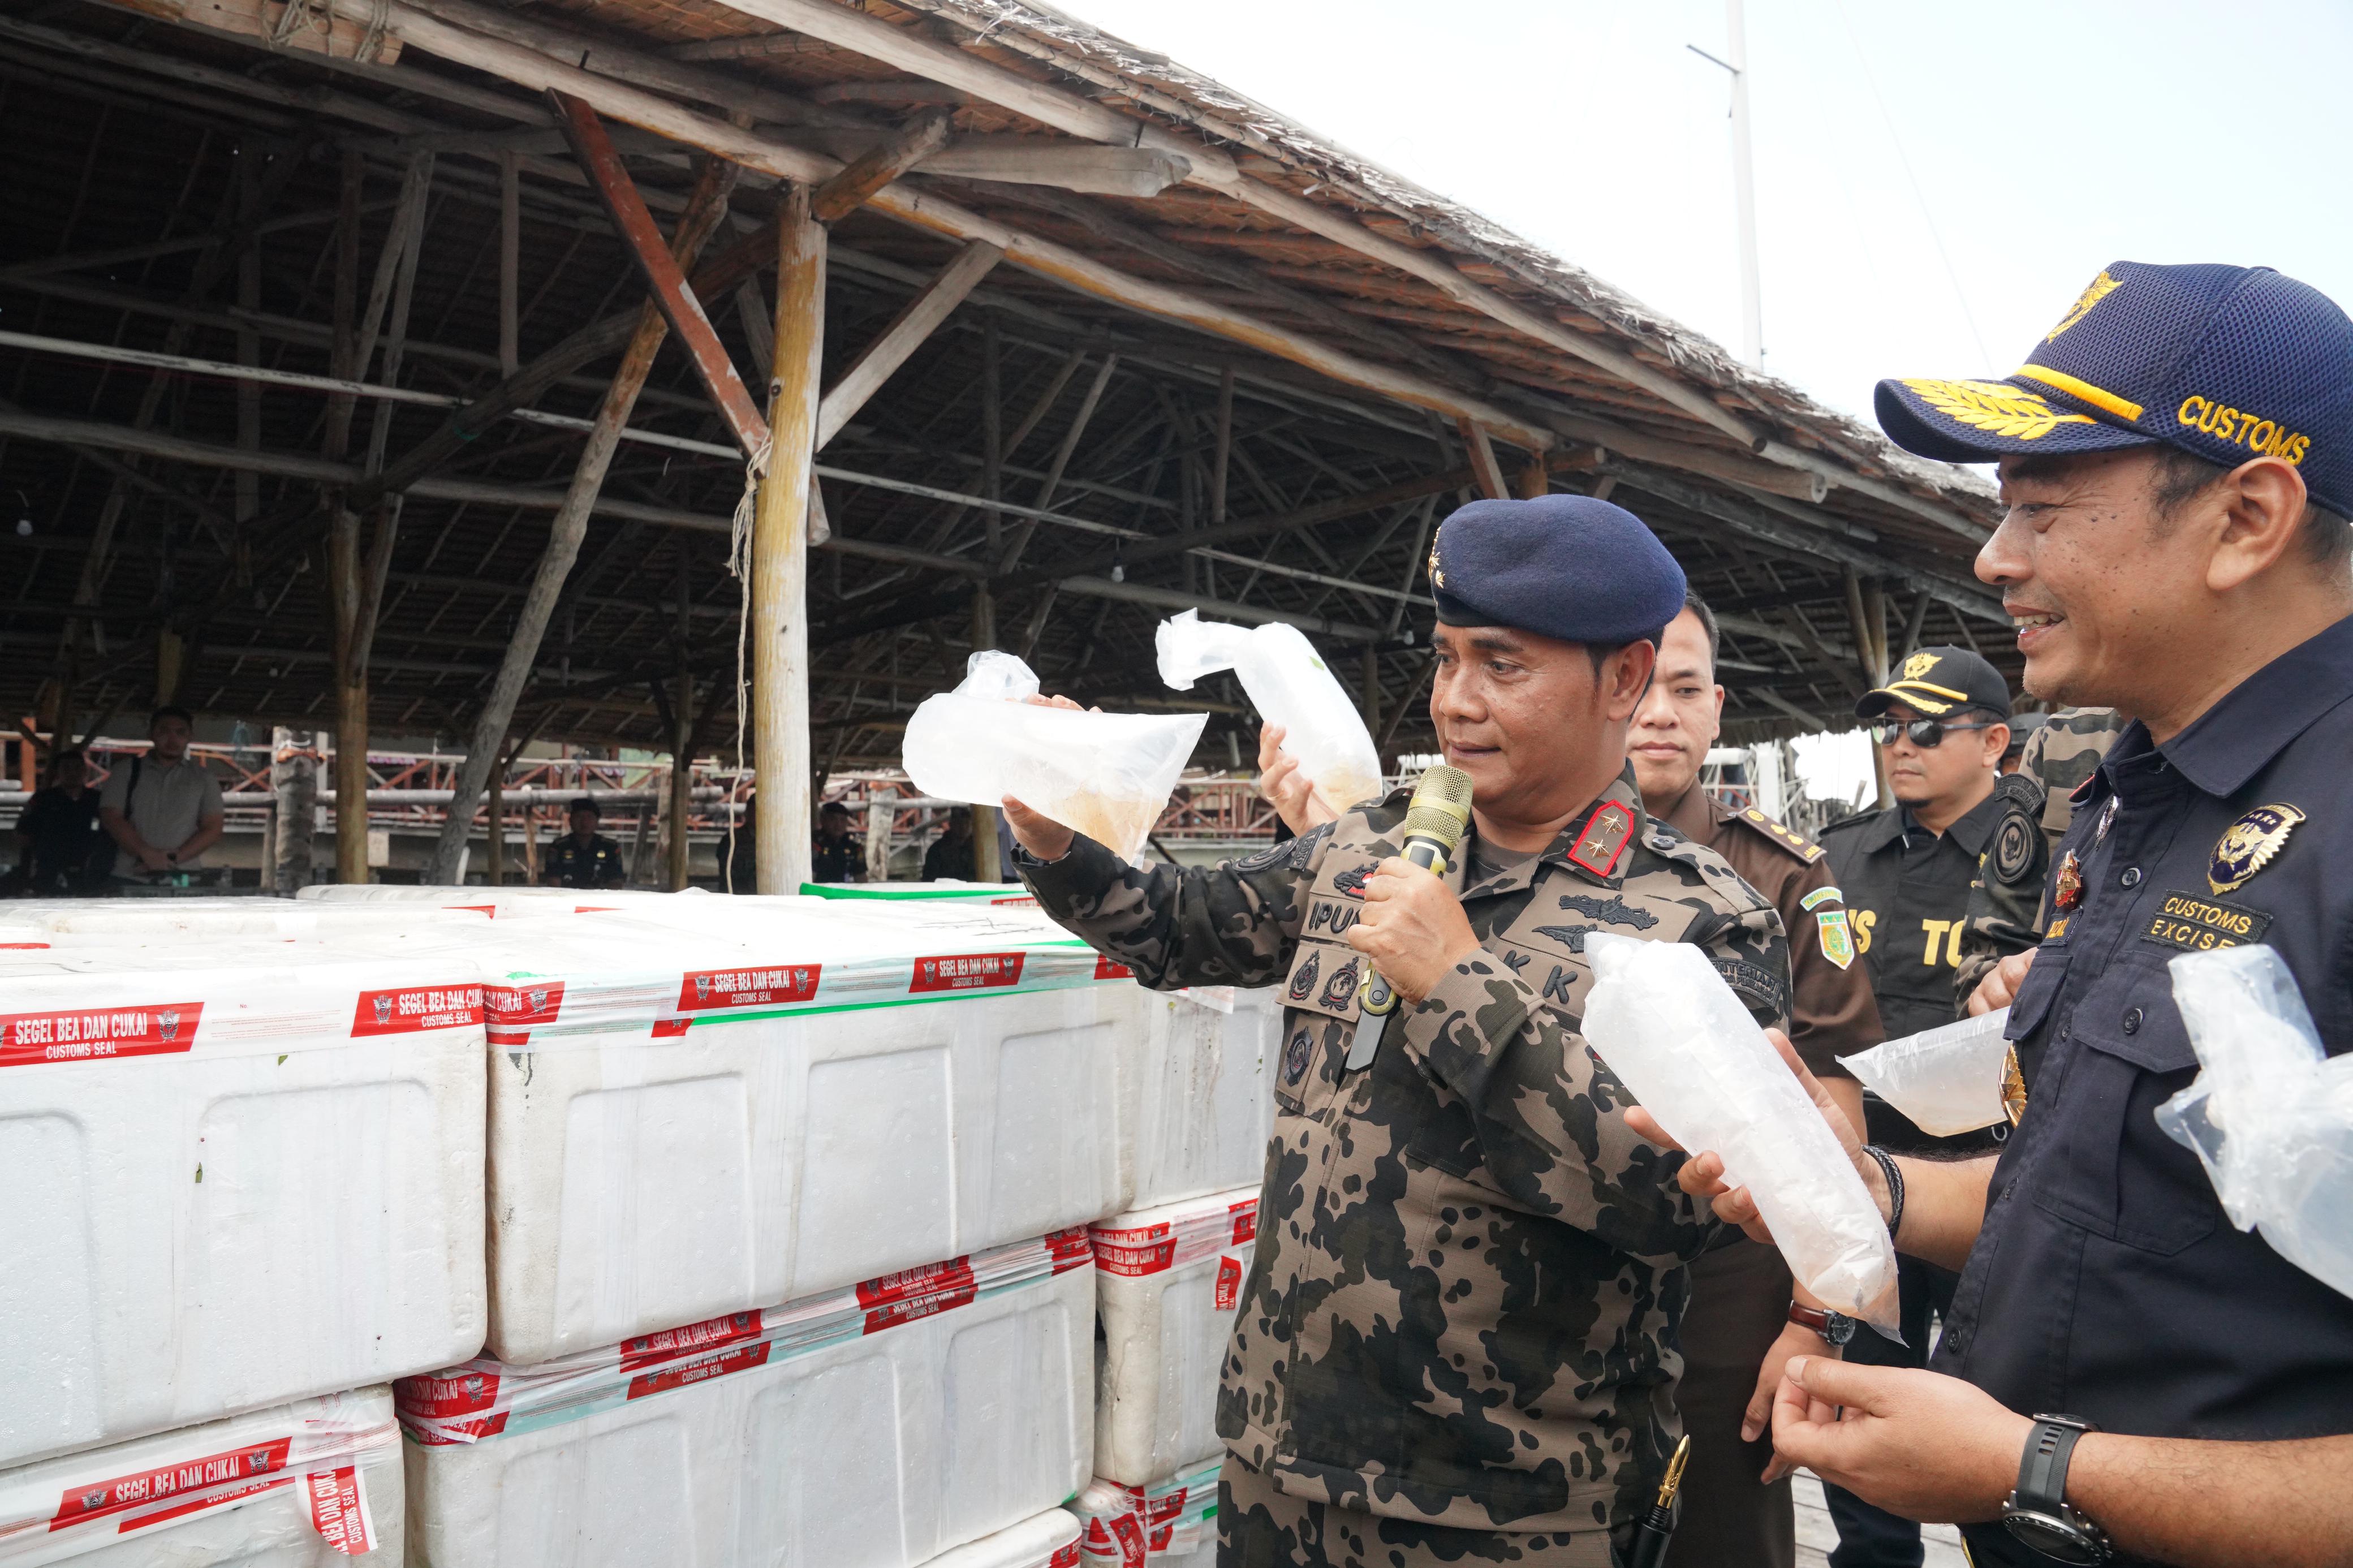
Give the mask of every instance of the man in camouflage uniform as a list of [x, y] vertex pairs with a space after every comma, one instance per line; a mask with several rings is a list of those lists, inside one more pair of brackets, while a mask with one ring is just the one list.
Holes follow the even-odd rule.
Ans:
[[2004, 778], [1997, 789], [2016, 797], [2019, 812], [2039, 826], [2041, 834], [2012, 833], [2006, 820], [1980, 861], [1978, 877], [1972, 883], [1955, 982], [1956, 1003], [1963, 1015], [1977, 1016], [2009, 1005], [2008, 988], [1996, 988], [1978, 997], [1979, 987], [2005, 956], [2024, 951], [2040, 942], [2049, 920], [2043, 899], [2050, 857], [2072, 822], [2073, 793], [2088, 779], [2126, 723], [2112, 708], [2063, 709], [2036, 729], [2027, 741], [2016, 773]]
[[[1050, 914], [1153, 986], [1282, 984], [1287, 1010], [1257, 1244], [1224, 1367], [1217, 1428], [1228, 1449], [1219, 1510], [1222, 1568], [1514, 1563], [1542, 1568], [1610, 1568], [1676, 1443], [1677, 1327], [1689, 1294], [1687, 1266], [1715, 1232], [1623, 1117], [1631, 1098], [1577, 1033], [1589, 978], [1583, 941], [1594, 930], [1700, 944], [1760, 1021], [1782, 1025], [1789, 968], [1778, 918], [1715, 854], [1646, 816], [1624, 759], [1627, 723], [1652, 667], [1659, 630], [1682, 606], [1682, 572], [1632, 515], [1588, 497], [1472, 503], [1445, 521], [1431, 554], [1439, 616], [1431, 714], [1449, 759], [1473, 777], [1472, 824], [1440, 878], [1398, 858], [1408, 792], [1359, 805], [1295, 840], [1216, 868], [1135, 867], [1008, 798], [1017, 868]], [[1369, 962], [1403, 998], [1369, 1067], [1346, 1070]]]

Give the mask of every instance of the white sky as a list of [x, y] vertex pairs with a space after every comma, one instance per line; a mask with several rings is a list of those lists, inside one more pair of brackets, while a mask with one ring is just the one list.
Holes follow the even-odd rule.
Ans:
[[[1766, 367], [1830, 405], [1869, 418], [1872, 385], [1883, 375], [2005, 375], [2102, 266], [2115, 259], [2273, 265], [2353, 306], [2353, 209], [2342, 161], [2353, 9], [2345, 0], [2263, 0], [2223, 7], [2181, 0], [1984, 0], [1964, 6], [1906, 0], [1746, 0]], [[1725, 73], [1685, 47], [1725, 55], [1724, 0], [1491, 0], [1475, 9], [1422, 0], [1057, 0], [1066, 11], [1203, 72], [1535, 242], [1736, 350], [1741, 339]], [[1800, 765], [1815, 793], [1848, 797], [1870, 770], [1859, 735], [1824, 742]]]

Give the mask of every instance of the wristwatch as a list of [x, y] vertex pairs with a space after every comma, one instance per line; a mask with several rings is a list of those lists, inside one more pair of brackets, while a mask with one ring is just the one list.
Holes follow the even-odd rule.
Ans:
[[1830, 1310], [1809, 1306], [1793, 1300], [1788, 1310], [1788, 1321], [1811, 1330], [1834, 1347], [1844, 1347], [1852, 1340], [1857, 1331], [1859, 1321], [1852, 1316]]
[[2073, 1564], [2103, 1564], [2113, 1561], [2114, 1552], [2104, 1532], [2094, 1521], [2064, 1501], [2066, 1477], [2073, 1448], [2082, 1435], [2095, 1429], [2092, 1424], [2073, 1415], [2037, 1414], [2023, 1452], [2016, 1489], [2005, 1500], [2000, 1519], [2014, 1538], [2036, 1552], [2057, 1562]]

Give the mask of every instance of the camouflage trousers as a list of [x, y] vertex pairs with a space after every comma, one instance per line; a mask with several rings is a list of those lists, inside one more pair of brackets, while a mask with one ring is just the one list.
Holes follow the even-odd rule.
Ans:
[[1219, 1473], [1217, 1568], [1454, 1568], [1482, 1563], [1518, 1564], [1525, 1568], [1620, 1568], [1630, 1527], [1615, 1531], [1542, 1532], [1490, 1531], [1420, 1523], [1285, 1496], [1266, 1479], [1229, 1454]]

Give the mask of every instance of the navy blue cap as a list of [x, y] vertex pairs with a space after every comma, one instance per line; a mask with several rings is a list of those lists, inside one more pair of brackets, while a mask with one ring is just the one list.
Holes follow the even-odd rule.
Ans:
[[1989, 461], [2036, 452], [2076, 453], [2159, 441], [2228, 468], [2269, 454], [2298, 466], [2314, 502], [2340, 516], [2353, 515], [2353, 321], [2327, 295], [2271, 269], [2210, 264], [2166, 266], [2120, 261], [2105, 268], [2011, 375], [2002, 381], [1892, 379], [1878, 383], [1874, 405], [1882, 426], [1896, 444], [1921, 456], [1957, 462]]
[[1556, 494], [1529, 500], [1481, 500], [1461, 508], [1443, 521], [1432, 543], [1428, 564], [1440, 623], [1458, 626], [1506, 626], [1567, 641], [1610, 646], [1658, 638], [1683, 606], [1687, 585], [1681, 567], [1651, 531], [1634, 514], [1607, 501], [1586, 496]]

